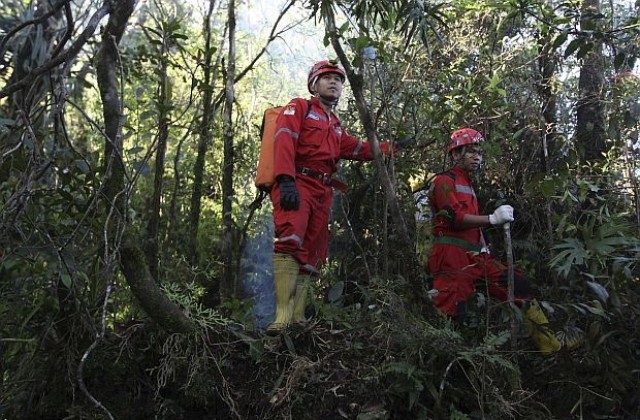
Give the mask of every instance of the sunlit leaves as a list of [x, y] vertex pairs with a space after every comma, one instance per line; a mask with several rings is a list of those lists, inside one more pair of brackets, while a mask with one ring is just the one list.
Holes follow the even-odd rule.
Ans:
[[[405, 38], [405, 48], [416, 39], [427, 47], [432, 43], [434, 38], [442, 42], [437, 28], [446, 26], [446, 21], [444, 9], [445, 4], [435, 4], [419, 0], [405, 0], [399, 1], [379, 0], [371, 1], [357, 0], [339, 3], [327, 0], [323, 1], [313, 0], [306, 3], [312, 15], [323, 22], [329, 14], [334, 14], [338, 3], [348, 16], [352, 16], [359, 30], [365, 33], [377, 25], [384, 30], [395, 30]], [[324, 39], [325, 45], [328, 45], [328, 40]]]

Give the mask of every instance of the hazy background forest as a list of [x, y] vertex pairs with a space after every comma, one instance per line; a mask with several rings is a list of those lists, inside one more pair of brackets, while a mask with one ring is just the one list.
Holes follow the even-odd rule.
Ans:
[[[310, 0], [298, 2], [136, 0], [2, 0], [0, 32], [0, 419], [640, 419], [640, 267], [638, 171], [640, 106], [638, 2], [589, 0], [533, 1]], [[370, 163], [344, 163], [339, 173], [351, 190], [336, 194], [332, 213], [330, 258], [308, 307], [309, 327], [268, 339], [261, 333], [271, 314], [270, 266], [272, 241], [269, 199], [256, 206], [253, 182], [260, 142], [259, 131], [263, 109], [306, 94], [306, 74], [313, 61], [338, 58], [349, 78], [339, 109], [343, 124], [353, 135], [380, 141], [411, 134], [416, 142], [400, 155]], [[488, 298], [481, 286], [473, 297], [466, 325], [456, 325], [435, 312], [430, 302], [429, 273], [416, 262], [413, 190], [446, 165], [445, 146], [453, 128], [472, 125], [485, 133], [485, 164], [479, 175], [479, 195], [486, 214], [505, 202], [515, 207], [512, 242], [516, 265], [530, 273], [555, 331], [585, 334], [582, 347], [550, 356], [539, 355], [522, 330], [520, 311]], [[507, 255], [501, 229], [486, 229], [495, 256]]]

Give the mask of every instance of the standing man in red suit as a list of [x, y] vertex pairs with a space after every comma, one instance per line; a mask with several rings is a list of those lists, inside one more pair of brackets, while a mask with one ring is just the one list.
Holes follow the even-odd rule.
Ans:
[[[342, 128], [336, 109], [346, 78], [345, 72], [333, 60], [315, 62], [308, 74], [307, 85], [311, 99], [294, 98], [283, 109], [277, 119], [274, 146], [275, 183], [270, 192], [275, 227], [274, 276], [276, 300], [275, 320], [267, 327], [267, 334], [277, 334], [291, 323], [303, 322], [308, 286], [311, 276], [318, 276], [320, 268], [326, 259], [329, 240], [328, 224], [334, 188], [342, 189], [347, 187], [332, 178], [341, 159], [360, 160], [373, 160], [374, 156], [369, 143], [352, 137]], [[392, 152], [389, 142], [380, 142], [381, 152], [388, 155]], [[411, 140], [404, 139], [395, 143], [396, 148]]]

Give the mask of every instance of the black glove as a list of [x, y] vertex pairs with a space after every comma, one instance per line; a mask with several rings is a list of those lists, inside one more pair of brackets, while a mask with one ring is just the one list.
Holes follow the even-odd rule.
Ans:
[[406, 135], [396, 140], [395, 143], [396, 144], [398, 149], [401, 149], [409, 146], [414, 143], [415, 139], [411, 136], [410, 135]]
[[278, 182], [280, 190], [280, 205], [284, 211], [296, 210], [299, 208], [299, 204], [300, 200], [299, 193], [296, 187], [294, 179], [287, 175], [283, 175], [278, 177]]

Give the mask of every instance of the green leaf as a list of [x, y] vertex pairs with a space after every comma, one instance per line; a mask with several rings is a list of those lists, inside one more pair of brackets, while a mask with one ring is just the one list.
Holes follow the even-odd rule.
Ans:
[[343, 297], [344, 293], [345, 285], [343, 281], [338, 281], [333, 285], [329, 288], [326, 295], [327, 301], [334, 304], [340, 301]]
[[495, 90], [499, 83], [501, 83], [502, 80], [497, 72], [494, 72], [491, 76], [490, 81], [489, 79], [489, 84], [488, 88], [491, 90]]
[[82, 271], [78, 271], [77, 274], [77, 278], [82, 281], [85, 285], [89, 283], [89, 279], [87, 274], [86, 273]]
[[4, 126], [9, 127], [14, 125], [16, 120], [4, 118], [0, 118], [0, 126]]
[[623, 52], [618, 52], [620, 53], [616, 54], [614, 61], [614, 66], [617, 70], [618, 69], [624, 64], [626, 58], [626, 54]]
[[589, 313], [600, 316], [606, 316], [604, 309], [599, 301], [595, 300], [589, 303], [578, 303], [573, 306], [579, 310], [584, 313]]
[[350, 24], [348, 21], [343, 24], [337, 29], [338, 35], [342, 37], [343, 36], [345, 32], [347, 32], [350, 26]]
[[290, 353], [295, 354], [296, 354], [296, 350], [293, 341], [289, 335], [286, 332], [282, 334], [282, 337], [284, 341], [286, 346]]
[[566, 58], [573, 54], [576, 50], [582, 46], [585, 42], [584, 40], [580, 38], [576, 38], [570, 42], [566, 49], [565, 48], [564, 58]]
[[361, 36], [356, 39], [355, 45], [357, 51], [362, 51], [366, 47], [371, 44], [371, 39], [367, 36]]
[[561, 250], [549, 261], [549, 266], [554, 269], [560, 274], [566, 278], [573, 267], [582, 265], [589, 259], [589, 254], [582, 242], [575, 238], [567, 238], [561, 243], [553, 247], [554, 250]]
[[140, 174], [144, 177], [146, 177], [150, 175], [151, 171], [148, 164], [146, 160], [137, 160], [133, 162], [133, 167], [136, 172], [140, 172]]
[[568, 37], [568, 32], [564, 31], [557, 35], [553, 41], [552, 46], [554, 50], [559, 48], [566, 41]]
[[11, 271], [13, 267], [19, 266], [20, 262], [20, 261], [16, 259], [8, 259], [9, 258], [6, 259], [0, 263], [0, 268], [7, 271]]
[[145, 111], [140, 114], [139, 119], [142, 120], [148, 119], [156, 115], [156, 112], [153, 110], [148, 110], [150, 111]]
[[72, 284], [72, 280], [71, 276], [67, 273], [63, 273], [65, 274], [61, 274], [60, 277], [62, 282], [66, 288], [71, 288]]
[[581, 45], [576, 56], [578, 59], [582, 59], [585, 56], [591, 51], [593, 47], [593, 43], [589, 42], [586, 42], [582, 45]]
[[515, 132], [513, 136], [514, 140], [518, 140], [522, 137], [523, 133], [527, 130], [527, 127], [524, 127]]
[[505, 344], [509, 340], [510, 336], [510, 331], [502, 331], [497, 335], [493, 334], [489, 334], [485, 336], [484, 343], [487, 348], [493, 350]]
[[556, 182], [555, 180], [550, 178], [545, 178], [540, 184], [540, 190], [544, 197], [547, 198], [551, 197], [554, 193], [556, 189]]
[[587, 285], [591, 288], [601, 301], [606, 303], [609, 297], [608, 290], [607, 292], [606, 288], [598, 283], [591, 281], [587, 281]]
[[75, 163], [75, 165], [82, 173], [87, 174], [91, 172], [91, 170], [88, 164], [85, 160], [81, 159], [76, 159], [74, 163]]

